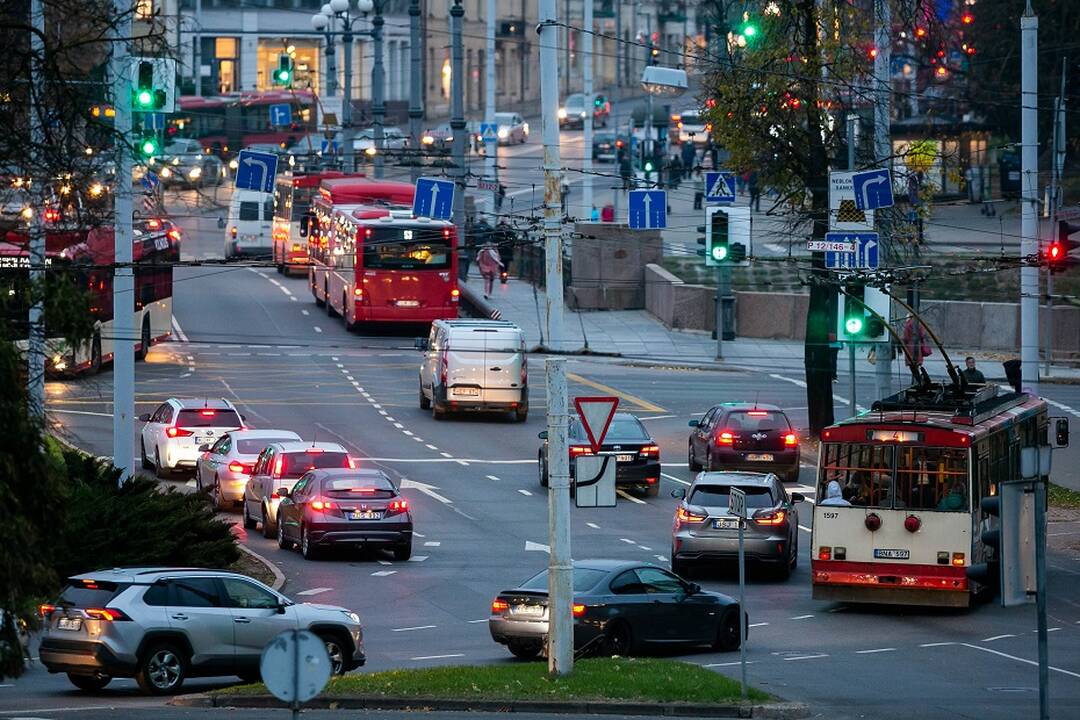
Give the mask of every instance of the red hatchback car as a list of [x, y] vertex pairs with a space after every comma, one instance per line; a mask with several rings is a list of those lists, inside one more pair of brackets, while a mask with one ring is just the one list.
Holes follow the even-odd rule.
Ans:
[[788, 482], [796, 482], [799, 476], [800, 462], [799, 436], [780, 407], [773, 405], [745, 403], [723, 403], [710, 409], [701, 420], [692, 420], [688, 423], [693, 429], [688, 440], [688, 464], [691, 471], [709, 470], [772, 472]]

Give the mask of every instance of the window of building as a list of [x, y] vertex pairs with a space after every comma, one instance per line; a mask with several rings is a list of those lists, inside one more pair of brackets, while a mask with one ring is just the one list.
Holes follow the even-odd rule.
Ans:
[[135, 15], [136, 19], [146, 21], [152, 19], [154, 12], [154, 7], [153, 0], [137, 0], [135, 7]]
[[234, 37], [219, 37], [213, 39], [213, 64], [217, 70], [217, 91], [221, 93], [227, 93], [239, 91], [239, 39]]

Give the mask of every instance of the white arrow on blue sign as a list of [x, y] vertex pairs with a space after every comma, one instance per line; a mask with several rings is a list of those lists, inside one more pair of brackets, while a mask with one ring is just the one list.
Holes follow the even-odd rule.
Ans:
[[285, 126], [290, 125], [292, 121], [291, 114], [291, 108], [289, 104], [274, 104], [269, 106], [270, 122], [271, 126]]
[[735, 187], [735, 178], [733, 173], [729, 172], [718, 171], [705, 173], [705, 198], [706, 202], [734, 202], [736, 198]]
[[235, 179], [235, 188], [259, 191], [268, 193], [273, 192], [277, 165], [277, 156], [273, 154], [246, 150], [241, 150], [238, 157], [238, 164]]
[[852, 177], [856, 206], [859, 210], [872, 210], [894, 206], [890, 169], [886, 168], [879, 168], [873, 170], [854, 173]]
[[498, 138], [498, 128], [496, 123], [481, 123], [480, 129], [480, 133], [484, 142], [497, 142]]
[[431, 178], [419, 178], [416, 183], [412, 213], [416, 217], [427, 217], [439, 220], [449, 220], [452, 216], [455, 187], [454, 181]]
[[830, 251], [825, 253], [825, 264], [828, 269], [877, 269], [879, 265], [879, 244], [878, 233], [859, 233], [833, 232], [826, 234], [826, 241], [833, 242], [854, 243], [857, 249], [853, 252], [840, 252]]
[[667, 206], [666, 191], [660, 190], [634, 190], [628, 192], [628, 224], [630, 229], [661, 229], [666, 228], [666, 212]]
[[164, 113], [143, 113], [142, 126], [144, 130], [165, 130], [165, 117]]

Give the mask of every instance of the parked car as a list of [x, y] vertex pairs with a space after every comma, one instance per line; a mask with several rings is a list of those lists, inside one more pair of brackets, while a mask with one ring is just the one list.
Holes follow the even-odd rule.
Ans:
[[43, 629], [37, 655], [50, 673], [65, 673], [74, 686], [89, 693], [103, 689], [115, 677], [133, 677], [146, 694], [161, 695], [177, 693], [187, 678], [235, 675], [247, 682], [258, 682], [261, 653], [267, 644], [284, 630], [309, 629], [325, 641], [333, 672], [338, 675], [366, 663], [360, 616], [346, 608], [320, 604], [296, 603], [252, 578], [224, 571], [161, 567], [102, 570], [69, 578], [56, 601], [41, 606]]
[[385, 473], [372, 469], [323, 469], [307, 472], [291, 489], [283, 487], [277, 491], [283, 497], [278, 507], [277, 536], [279, 548], [288, 549], [297, 544], [304, 559], [314, 559], [323, 549], [333, 546], [372, 547], [390, 549], [397, 561], [407, 561], [412, 555], [413, 521], [408, 502]]
[[751, 561], [773, 565], [783, 579], [787, 579], [798, 562], [798, 504], [806, 499], [796, 491], [789, 495], [775, 474], [727, 472], [703, 472], [697, 476], [689, 488], [678, 488], [671, 494], [682, 500], [675, 512], [672, 532], [671, 571], [685, 575], [693, 564], [708, 561], [737, 559], [739, 542], [738, 518], [729, 513], [730, 492], [733, 487], [744, 491], [748, 516], [744, 530], [744, 553]]
[[201, 445], [214, 442], [224, 434], [242, 428], [243, 418], [230, 401], [224, 398], [212, 399], [186, 399], [170, 398], [151, 413], [140, 415], [139, 420], [145, 423], [140, 432], [140, 457], [143, 470], [154, 469], [158, 478], [165, 478], [178, 469], [194, 469], [199, 457]]
[[754, 472], [774, 472], [788, 482], [797, 482], [800, 469], [800, 451], [798, 434], [781, 408], [774, 405], [751, 403], [724, 403], [711, 408], [700, 420], [691, 420], [689, 424], [692, 429], [688, 442], [688, 463], [691, 471], [708, 470], [744, 470]]
[[238, 430], [227, 433], [215, 442], [202, 445], [199, 449], [202, 453], [197, 461], [195, 475], [196, 488], [198, 492], [209, 492], [217, 509], [224, 509], [239, 506], [243, 500], [246, 485], [252, 474], [256, 460], [263, 449], [272, 443], [294, 441], [301, 441], [300, 436], [291, 430]]
[[[675, 645], [711, 647], [716, 650], [733, 651], [739, 648], [739, 616], [748, 627], [748, 619], [734, 599], [724, 594], [706, 591], [666, 570], [647, 563], [615, 560], [578, 560], [573, 563], [572, 588], [573, 592], [574, 648], [580, 652], [592, 651], [612, 655], [633, 655], [651, 646], [669, 648]], [[488, 626], [493, 640], [506, 646], [514, 656], [524, 659], [534, 658], [542, 651], [548, 631], [548, 572], [546, 568], [515, 588], [500, 592], [492, 602]]]
[[273, 443], [264, 447], [256, 460], [250, 477], [245, 486], [242, 508], [243, 527], [251, 531], [261, 524], [263, 537], [270, 538], [276, 537], [276, 518], [281, 496], [280, 489], [291, 489], [307, 471], [322, 468], [352, 468], [354, 464], [344, 447], [337, 443], [325, 442], [302, 442], [291, 441]]
[[[637, 490], [648, 496], [655, 496], [659, 494], [661, 468], [659, 447], [640, 420], [630, 413], [615, 412], [600, 450], [600, 455], [613, 455], [616, 462], [616, 486]], [[571, 479], [576, 477], [575, 466], [577, 457], [594, 454], [581, 420], [575, 416], [570, 419], [568, 434]], [[540, 487], [548, 487], [548, 435], [546, 429], [538, 434], [543, 443], [538, 453]]]

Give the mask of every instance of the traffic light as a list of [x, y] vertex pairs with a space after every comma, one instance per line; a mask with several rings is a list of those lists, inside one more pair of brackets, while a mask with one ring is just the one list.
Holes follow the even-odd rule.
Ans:
[[748, 266], [751, 255], [750, 219], [748, 207], [712, 206], [706, 208], [706, 225], [699, 228], [705, 231], [704, 246], [705, 263], [707, 267], [736, 266]]
[[741, 45], [747, 45], [755, 41], [759, 34], [759, 26], [752, 20], [747, 18], [737, 27], [737, 36], [742, 39]]
[[149, 59], [138, 60], [136, 83], [133, 101], [133, 106], [135, 111], [150, 112], [164, 109], [166, 102], [166, 93], [163, 88], [155, 87], [155, 63]]
[[278, 59], [278, 66], [273, 75], [273, 80], [274, 84], [287, 87], [291, 87], [293, 76], [293, 61], [291, 57], [288, 53], [281, 53]]
[[709, 208], [707, 212], [711, 213], [706, 227], [705, 248], [706, 266], [713, 267], [724, 265], [730, 261], [730, 239], [728, 215], [724, 212], [711, 212], [721, 208]]
[[649, 48], [650, 48], [650, 52], [649, 65], [657, 65], [660, 52], [658, 48], [654, 44], [650, 43]]
[[866, 313], [864, 301], [866, 287], [860, 283], [853, 283], [845, 286], [843, 298], [843, 328], [846, 339], [853, 340], [861, 339], [866, 325]]
[[136, 148], [139, 156], [145, 159], [152, 158], [160, 153], [160, 146], [155, 131], [146, 131], [139, 138]]
[[1080, 257], [1073, 254], [1080, 246], [1080, 239], [1075, 239], [1069, 236], [1076, 233], [1080, 233], [1080, 226], [1061, 219], [1058, 223], [1058, 231], [1057, 236], [1050, 244], [1045, 252], [1045, 257], [1049, 270], [1055, 273], [1065, 271], [1080, 264]]
[[[1001, 557], [1001, 498], [999, 494], [982, 498], [980, 505], [983, 516], [982, 529], [979, 539], [984, 549], [984, 561], [980, 563], [973, 563], [968, 566], [965, 571], [967, 578], [988, 589], [991, 598], [997, 595], [1001, 582], [1001, 571], [1000, 567]], [[990, 527], [989, 517], [999, 518], [996, 526]]]

